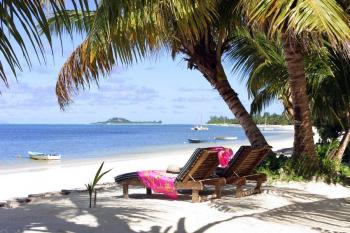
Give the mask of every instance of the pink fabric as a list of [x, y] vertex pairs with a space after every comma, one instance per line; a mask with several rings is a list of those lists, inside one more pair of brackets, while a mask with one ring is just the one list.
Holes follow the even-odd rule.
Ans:
[[[157, 193], [162, 193], [171, 198], [176, 199], [177, 197], [177, 193], [174, 184], [177, 174], [171, 174], [165, 172], [167, 171], [155, 170], [149, 170], [147, 171], [139, 171], [138, 176], [141, 182], [148, 188]], [[226, 167], [228, 164], [233, 154], [232, 150], [228, 148], [220, 147], [211, 147], [207, 150], [213, 150], [217, 152], [219, 161], [221, 167]]]
[[174, 184], [176, 176], [176, 175], [171, 176], [170, 174], [165, 172], [165, 171], [154, 170], [151, 170], [147, 171], [140, 171], [138, 172], [138, 176], [142, 183], [148, 188], [157, 193], [162, 193], [171, 198], [176, 199], [177, 197], [177, 193]]
[[217, 151], [218, 155], [219, 162], [221, 167], [226, 167], [228, 164], [230, 160], [233, 156], [233, 152], [230, 148], [218, 147], [210, 147], [208, 149]]

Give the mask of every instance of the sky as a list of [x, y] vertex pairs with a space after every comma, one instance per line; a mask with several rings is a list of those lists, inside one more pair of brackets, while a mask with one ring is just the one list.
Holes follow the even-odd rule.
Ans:
[[[65, 111], [60, 110], [55, 93], [55, 86], [59, 70], [67, 58], [83, 39], [81, 35], [75, 35], [73, 42], [67, 35], [63, 39], [63, 49], [57, 37], [53, 43], [54, 58], [47, 44], [46, 48], [47, 64], [40, 64], [35, 57], [32, 48], [29, 53], [33, 55], [31, 69], [26, 65], [18, 50], [18, 54], [24, 68], [23, 72], [19, 72], [16, 80], [9, 70], [7, 73], [11, 84], [8, 90], [0, 81], [0, 123], [31, 124], [76, 124], [103, 121], [113, 117], [122, 117], [134, 121], [146, 121], [159, 120], [169, 124], [181, 124], [188, 123], [192, 124], [205, 123], [212, 115], [220, 115], [234, 118], [232, 114], [220, 96], [197, 70], [188, 70], [186, 62], [179, 55], [176, 60], [172, 60], [169, 54], [164, 54], [156, 58], [149, 59], [129, 67], [116, 66], [109, 77], [101, 78], [98, 89], [95, 84], [89, 90], [81, 91], [74, 98], [74, 102], [67, 107]], [[248, 96], [244, 81], [241, 81], [241, 75], [230, 72], [231, 64], [225, 64], [225, 69], [229, 77], [229, 81], [248, 111], [251, 101]], [[282, 105], [276, 101], [264, 111], [274, 113], [282, 113]]]

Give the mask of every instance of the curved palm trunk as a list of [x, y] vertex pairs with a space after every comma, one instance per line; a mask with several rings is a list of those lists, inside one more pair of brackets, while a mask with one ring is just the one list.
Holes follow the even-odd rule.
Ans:
[[247, 137], [252, 146], [264, 146], [268, 144], [265, 138], [243, 105], [238, 97], [238, 95], [232, 88], [230, 84], [227, 79], [225, 72], [220, 62], [216, 61], [215, 65], [208, 63], [200, 62], [202, 63], [197, 62], [198, 67], [197, 68], [214, 88], [217, 89], [220, 95], [228, 106], [231, 111], [238, 120], [240, 124], [244, 130]]
[[217, 80], [214, 84], [215, 89], [217, 89], [219, 93], [229, 107], [232, 112], [239, 121], [247, 136], [252, 146], [257, 146], [268, 145], [264, 137], [254, 121], [252, 119], [249, 113], [248, 113], [238, 97], [238, 95], [231, 87], [228, 81], [225, 79], [223, 80]]
[[290, 42], [290, 40], [284, 37], [284, 49], [289, 78], [289, 82], [292, 99], [294, 119], [294, 146], [293, 157], [295, 161], [304, 161], [304, 159], [310, 158], [312, 163], [316, 166], [316, 162], [317, 158], [316, 156], [314, 140], [313, 138], [312, 123], [310, 115], [309, 102], [306, 89], [306, 78], [304, 70], [304, 63], [302, 54], [301, 49], [297, 46], [293, 46]]
[[345, 151], [350, 141], [350, 129], [347, 129], [344, 135], [341, 140], [339, 147], [338, 147], [336, 152], [333, 158], [334, 159], [340, 162], [341, 162]]

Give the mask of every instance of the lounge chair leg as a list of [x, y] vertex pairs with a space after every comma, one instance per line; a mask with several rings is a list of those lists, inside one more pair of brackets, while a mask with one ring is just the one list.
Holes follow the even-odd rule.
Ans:
[[123, 184], [123, 198], [128, 198], [129, 197], [128, 194], [128, 184]]
[[254, 193], [261, 193], [261, 186], [263, 182], [260, 180], [258, 180], [257, 183], [256, 187], [254, 189]]
[[192, 201], [193, 203], [197, 203], [200, 202], [199, 190], [193, 189], [192, 192]]
[[152, 190], [150, 188], [146, 188], [146, 194], [148, 195], [152, 195]]
[[243, 196], [243, 188], [240, 184], [239, 186], [237, 186], [235, 195], [238, 199], [239, 198]]
[[215, 190], [216, 198], [220, 199], [221, 197], [221, 186], [215, 186]]

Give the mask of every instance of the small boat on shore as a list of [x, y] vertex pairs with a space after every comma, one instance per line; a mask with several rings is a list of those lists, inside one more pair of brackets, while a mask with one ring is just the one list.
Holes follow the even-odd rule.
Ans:
[[237, 137], [229, 137], [221, 136], [217, 136], [213, 138], [216, 140], [236, 140], [239, 138]]
[[61, 159], [61, 155], [57, 154], [49, 154], [38, 152], [36, 152], [28, 151], [28, 154], [30, 159], [39, 160], [59, 160]]

